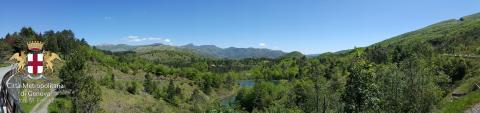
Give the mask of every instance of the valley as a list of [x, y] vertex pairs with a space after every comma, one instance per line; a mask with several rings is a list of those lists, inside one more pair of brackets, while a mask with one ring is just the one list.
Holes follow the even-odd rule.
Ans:
[[[194, 46], [196, 45], [174, 46], [160, 44], [139, 46], [123, 45], [111, 45], [93, 46], [84, 40], [77, 38], [72, 30], [38, 32], [29, 27], [24, 27], [18, 32], [10, 33], [0, 39], [0, 58], [3, 65], [10, 64], [9, 55], [27, 49], [26, 43], [30, 41], [44, 41], [45, 50], [59, 53], [64, 61], [55, 63], [57, 71], [48, 77], [51, 81], [65, 85], [48, 105], [48, 112], [60, 113], [69, 112], [90, 112], [123, 113], [141, 112], [152, 113], [260, 113], [324, 113], [328, 112], [369, 113], [451, 113], [468, 111], [480, 103], [480, 92], [477, 86], [480, 81], [480, 42], [480, 13], [454, 19], [443, 21], [420, 29], [399, 35], [365, 47], [358, 47], [339, 52], [329, 52], [311, 56], [295, 51], [287, 53], [275, 50], [251, 48], [220, 48], [212, 45]], [[28, 104], [23, 109], [27, 111], [39, 108]]]

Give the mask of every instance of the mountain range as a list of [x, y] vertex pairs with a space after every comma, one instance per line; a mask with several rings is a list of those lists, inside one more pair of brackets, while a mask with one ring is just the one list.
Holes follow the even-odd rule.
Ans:
[[279, 50], [274, 50], [263, 48], [239, 48], [233, 47], [225, 48], [221, 48], [214, 45], [199, 45], [189, 44], [181, 46], [177, 46], [167, 45], [159, 43], [156, 43], [148, 45], [133, 45], [121, 44], [99, 45], [95, 46], [97, 49], [114, 52], [131, 51], [143, 53], [141, 52], [148, 52], [156, 50], [169, 50], [180, 51], [193, 52], [201, 55], [210, 56], [218, 58], [236, 59], [249, 58], [277, 58], [286, 54], [287, 53]]

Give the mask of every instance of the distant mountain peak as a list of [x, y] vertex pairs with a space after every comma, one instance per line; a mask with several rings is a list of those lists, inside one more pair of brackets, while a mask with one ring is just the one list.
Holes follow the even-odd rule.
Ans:
[[190, 44], [182, 45], [185, 46], [196, 46], [192, 43], [188, 43]]
[[150, 46], [161, 46], [166, 44], [160, 43], [152, 43], [154, 44], [150, 44]]
[[282, 58], [300, 58], [306, 56], [300, 52], [296, 51], [294, 51], [289, 53], [288, 53], [282, 56]]
[[123, 45], [119, 44], [115, 45], [103, 45], [95, 46], [99, 49], [115, 52], [123, 51], [127, 51], [146, 52], [156, 50], [163, 50], [186, 51], [192, 51], [198, 54], [217, 57], [220, 58], [238, 59], [247, 58], [259, 58], [263, 57], [268, 58], [277, 58], [286, 54], [285, 52], [277, 50], [272, 50], [264, 48], [237, 48], [235, 47], [221, 48], [215, 45], [195, 45], [191, 43], [186, 45], [180, 46], [175, 46], [167, 45], [160, 43], [153, 43], [155, 44], [137, 46], [129, 45]]

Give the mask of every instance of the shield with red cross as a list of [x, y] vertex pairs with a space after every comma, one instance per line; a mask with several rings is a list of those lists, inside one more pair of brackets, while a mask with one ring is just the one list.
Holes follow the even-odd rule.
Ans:
[[34, 49], [29, 53], [27, 55], [28, 62], [27, 65], [27, 72], [29, 73], [29, 77], [32, 78], [39, 78], [41, 77], [44, 70], [43, 61], [43, 53], [39, 53], [41, 52], [38, 50], [34, 50]]

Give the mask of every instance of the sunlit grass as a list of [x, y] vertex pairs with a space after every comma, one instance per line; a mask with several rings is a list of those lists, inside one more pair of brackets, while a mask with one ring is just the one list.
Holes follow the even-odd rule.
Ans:
[[468, 109], [474, 105], [480, 102], [480, 91], [475, 91], [470, 93], [465, 96], [461, 97], [458, 98], [453, 100], [454, 101], [444, 103], [441, 108], [439, 112], [437, 113], [460, 113]]

